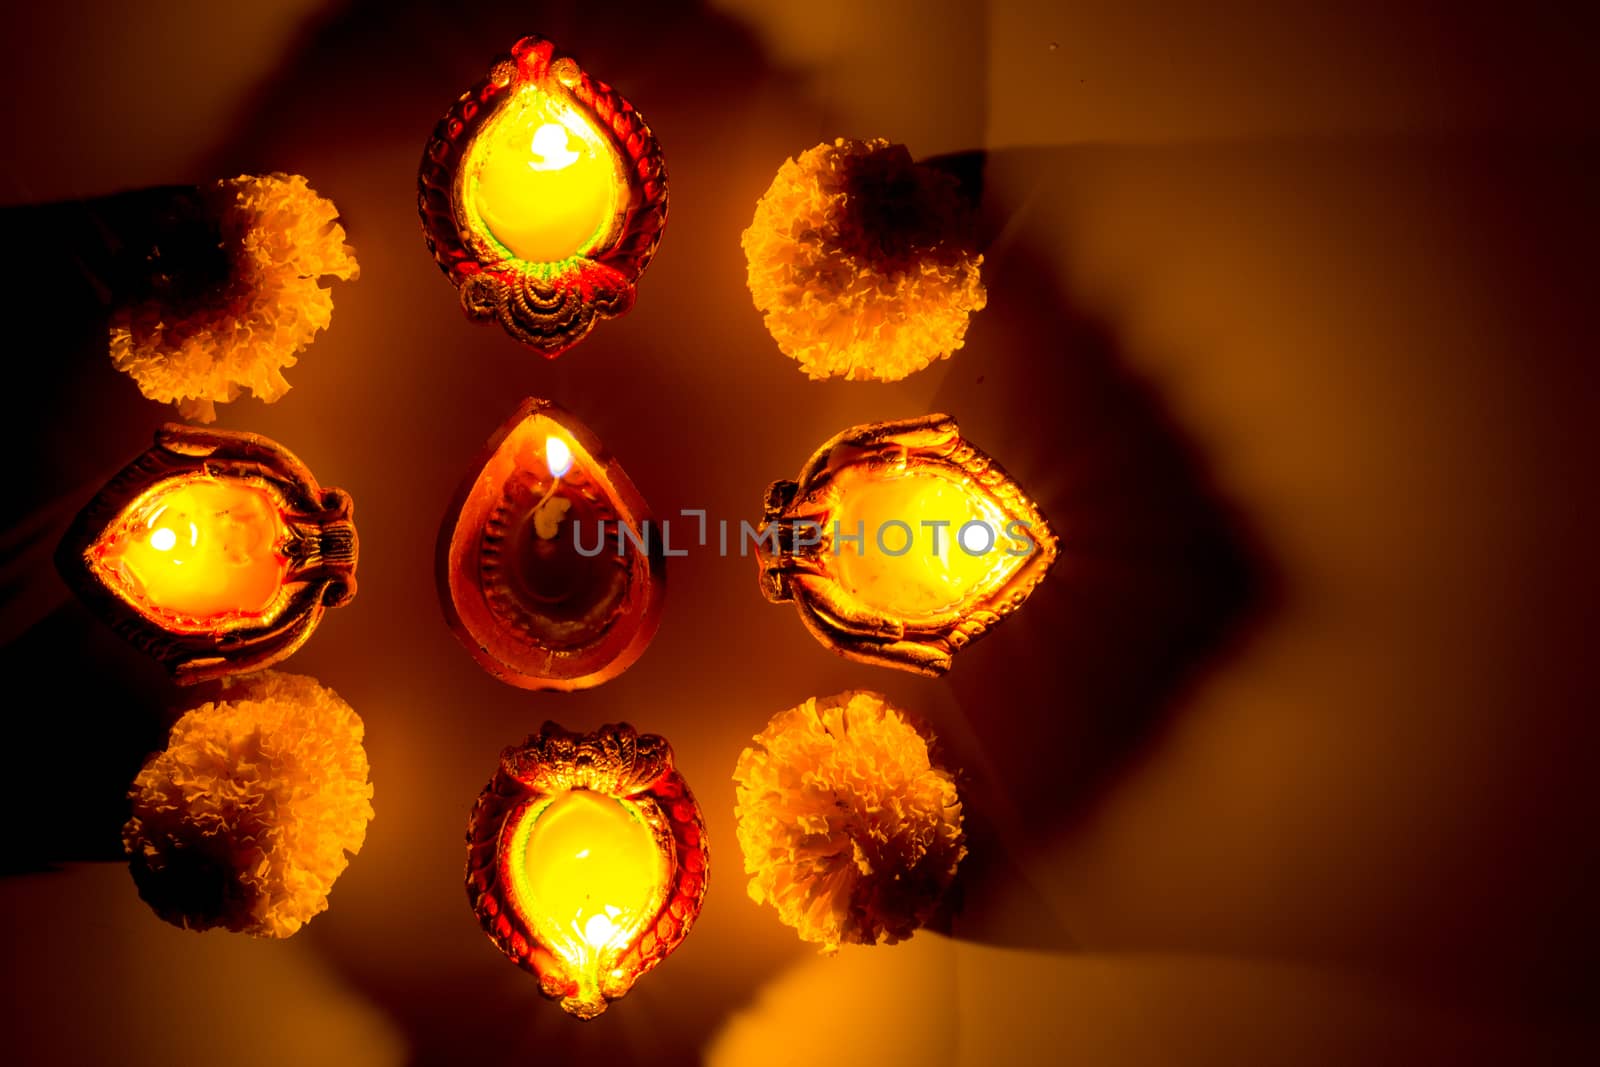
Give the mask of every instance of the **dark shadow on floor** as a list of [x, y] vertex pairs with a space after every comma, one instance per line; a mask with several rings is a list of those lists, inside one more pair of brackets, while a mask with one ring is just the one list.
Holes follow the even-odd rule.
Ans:
[[[1081, 306], [1047, 257], [1030, 242], [1025, 205], [1003, 202], [991, 184], [980, 209], [989, 306], [978, 314], [934, 406], [957, 417], [965, 435], [983, 448], [985, 427], [1027, 427], [1022, 449], [994, 457], [1029, 491], [1060, 540], [1060, 557], [1049, 576], [1015, 617], [958, 655], [947, 680], [965, 720], [945, 735], [950, 763], [963, 768], [970, 850], [958, 883], [962, 898], [952, 931], [958, 937], [1018, 947], [1072, 949], [1072, 931], [1057, 926], [1047, 906], [1020, 907], [1030, 891], [1022, 871], [1030, 854], [1066, 834], [1163, 728], [1191, 682], [1245, 637], [1277, 596], [1273, 566], [1244, 520], [1218, 493], [1203, 456], [1166, 409], [1160, 396], [1133, 372], [1114, 328]], [[1068, 180], [1076, 150], [1066, 147], [944, 157], [941, 161], [973, 193], [984, 189], [984, 169], [1038, 175], [1041, 187]]]
[[10, 758], [0, 791], [0, 802], [17, 815], [0, 862], [0, 876], [41, 871], [66, 862], [93, 860], [122, 862], [121, 829], [128, 816], [127, 789], [148, 755], [164, 747], [170, 708], [181, 696], [160, 669], [74, 602], [61, 607], [16, 640], [0, 646], [0, 673], [12, 695], [33, 694], [12, 702], [8, 723]]
[[0, 313], [23, 340], [12, 348], [8, 387], [0, 396], [0, 444], [11, 459], [0, 513], [0, 671], [13, 698], [9, 703], [10, 767], [0, 787], [0, 803], [21, 814], [0, 861], [0, 874], [45, 870], [64, 861], [122, 859], [120, 830], [127, 816], [126, 790], [147, 755], [163, 746], [168, 709], [179, 695], [162, 670], [116, 636], [73, 599], [52, 565], [55, 546], [78, 510], [118, 468], [149, 445], [167, 410], [142, 398], [133, 382], [113, 369], [108, 357], [106, 309], [112, 292], [125, 288], [132, 250], [148, 243], [174, 190], [153, 189], [89, 200], [7, 208], [0, 212], [0, 225], [19, 254], [6, 257], [0, 272]]

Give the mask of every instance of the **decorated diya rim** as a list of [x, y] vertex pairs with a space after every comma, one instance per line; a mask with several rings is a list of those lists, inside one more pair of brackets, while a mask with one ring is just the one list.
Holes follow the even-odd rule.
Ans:
[[[486, 78], [460, 96], [437, 125], [425, 149], [418, 176], [418, 207], [427, 244], [440, 268], [457, 288], [464, 311], [474, 320], [497, 320], [510, 334], [547, 357], [555, 357], [584, 338], [599, 318], [620, 316], [633, 305], [636, 282], [656, 251], [667, 216], [668, 184], [661, 147], [641, 114], [611, 86], [589, 76], [571, 57], [556, 54], [553, 42], [531, 35], [518, 41], [507, 55], [494, 62]], [[520, 259], [491, 235], [466, 196], [467, 160], [480, 132], [523, 91], [531, 87], [566, 102], [578, 110], [598, 134], [610, 141], [622, 165], [618, 175], [626, 184], [625, 205], [596, 245], [555, 263]]]
[[523, 689], [570, 691], [598, 686], [624, 672], [641, 657], [658, 630], [665, 599], [666, 559], [659, 538], [647, 538], [649, 551], [637, 551], [632, 536], [626, 537], [627, 592], [616, 617], [627, 625], [608, 625], [586, 644], [543, 650], [537, 669], [529, 669], [490, 639], [502, 626], [489, 606], [488, 593], [474, 577], [483, 546], [486, 526], [498, 493], [480, 492], [480, 484], [510, 438], [537, 416], [552, 422], [577, 446], [591, 473], [597, 474], [607, 501], [616, 511], [616, 521], [629, 527], [636, 535], [653, 525], [648, 504], [620, 464], [591, 429], [569, 411], [550, 400], [527, 397], [476, 453], [447, 508], [436, 545], [435, 572], [438, 597], [447, 625], [479, 666], [496, 679]]
[[[549, 721], [520, 745], [503, 749], [499, 767], [476, 801], [467, 825], [466, 895], [486, 934], [510, 960], [539, 978], [541, 992], [581, 1019], [594, 1017], [670, 954], [687, 936], [701, 909], [706, 888], [709, 857], [702, 810], [674, 765], [671, 746], [659, 735], [639, 734], [629, 723], [607, 724], [588, 734], [575, 733]], [[663, 874], [632, 940], [599, 958], [597, 990], [580, 988], [586, 983], [561, 956], [536, 936], [539, 923], [519, 896], [515, 845], [529, 816], [567, 792], [587, 790], [630, 804], [648, 824], [664, 862]]]
[[[834, 436], [817, 449], [794, 480], [778, 480], [769, 486], [764, 507], [764, 527], [776, 530], [776, 537], [757, 541], [760, 589], [770, 603], [794, 602], [803, 623], [820, 642], [847, 658], [938, 677], [950, 668], [953, 654], [979, 637], [1025, 602], [1057, 560], [1060, 542], [1037, 507], [997, 461], [962, 437], [956, 420], [948, 414], [936, 414], [853, 427]], [[843, 587], [828, 564], [833, 557], [831, 533], [824, 532], [818, 540], [801, 542], [795, 527], [831, 514], [839, 495], [839, 476], [844, 471], [900, 475], [906, 473], [937, 474], [977, 488], [1005, 518], [1023, 523], [1033, 547], [1015, 570], [971, 603], [962, 603], [942, 611], [907, 617], [873, 606]]]
[[[303, 645], [320, 622], [326, 609], [345, 605], [356, 595], [355, 573], [359, 548], [351, 496], [343, 489], [322, 487], [308, 467], [279, 443], [260, 435], [168, 423], [157, 429], [154, 445], [129, 463], [84, 506], [57, 547], [56, 568], [75, 594], [119, 635], [166, 667], [181, 685], [264, 669], [289, 657]], [[95, 548], [138, 499], [168, 484], [218, 480], [262, 490], [278, 508], [288, 566], [279, 589], [262, 610], [225, 617], [211, 627], [170, 628], [139, 611], [107, 583], [102, 566], [93, 558]]]

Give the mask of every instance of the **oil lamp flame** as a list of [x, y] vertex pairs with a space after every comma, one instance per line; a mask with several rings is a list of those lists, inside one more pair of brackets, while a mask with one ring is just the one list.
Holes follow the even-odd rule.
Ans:
[[647, 505], [617, 462], [582, 422], [547, 401], [529, 398], [491, 438], [471, 468], [441, 526], [437, 561], [440, 602], [448, 623], [470, 655], [492, 675], [520, 688], [570, 690], [598, 685], [621, 673], [641, 655], [655, 633], [664, 593], [665, 555], [662, 537], [651, 538]]
[[537, 128], [533, 136], [531, 147], [536, 158], [528, 162], [528, 167], [534, 170], [544, 171], [564, 169], [578, 160], [580, 154], [569, 147], [568, 131], [562, 124], [546, 123]]
[[573, 460], [570, 448], [561, 438], [554, 436], [547, 436], [545, 443], [545, 456], [548, 469], [552, 477], [557, 478], [564, 477], [571, 468]]

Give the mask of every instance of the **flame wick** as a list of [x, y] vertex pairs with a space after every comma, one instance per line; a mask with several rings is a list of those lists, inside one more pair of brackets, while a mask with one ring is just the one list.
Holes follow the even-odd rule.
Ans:
[[546, 465], [552, 477], [551, 483], [534, 506], [534, 512], [538, 512], [551, 498], [559, 486], [562, 478], [572, 467], [572, 457], [571, 450], [563, 440], [555, 436], [547, 436], [545, 450]]
[[555, 436], [547, 436], [545, 444], [545, 455], [547, 466], [552, 476], [558, 480], [570, 470], [573, 459], [571, 450], [564, 440]]

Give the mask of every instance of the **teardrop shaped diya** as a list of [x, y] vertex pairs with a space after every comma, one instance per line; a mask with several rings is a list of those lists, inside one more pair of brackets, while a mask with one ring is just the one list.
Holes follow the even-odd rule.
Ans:
[[607, 84], [590, 78], [570, 57], [556, 56], [551, 42], [530, 35], [494, 64], [487, 78], [460, 97], [437, 126], [426, 147], [419, 172], [419, 209], [429, 250], [459, 292], [462, 306], [471, 319], [496, 320], [515, 338], [549, 358], [579, 343], [599, 317], [620, 316], [633, 305], [636, 282], [655, 252], [666, 219], [667, 183], [660, 147], [642, 116]]
[[794, 601], [804, 623], [822, 643], [847, 658], [936, 676], [949, 669], [953, 654], [1023, 603], [1058, 556], [1057, 538], [1022, 489], [991, 458], [961, 437], [954, 418], [940, 414], [855, 427], [829, 440], [810, 458], [795, 481], [777, 481], [768, 488], [762, 539], [757, 543], [761, 590], [770, 602]]
[[259, 435], [167, 424], [157, 432], [154, 446], [130, 463], [85, 506], [57, 548], [57, 569], [82, 600], [117, 632], [165, 665], [181, 685], [264, 668], [291, 655], [309, 638], [326, 608], [342, 606], [354, 597], [358, 544], [350, 495], [341, 489], [320, 487], [308, 468], [279, 444]]
[[527, 399], [489, 441], [460, 488], [440, 530], [437, 558], [440, 601], [450, 626], [474, 659], [490, 674], [519, 688], [569, 691], [598, 685], [621, 673], [639, 657], [656, 632], [664, 595], [665, 563], [663, 539], [653, 536], [647, 505], [618, 462], [605, 451], [597, 436], [573, 416], [548, 400]]
[[702, 811], [674, 765], [670, 745], [658, 735], [640, 735], [626, 722], [580, 736], [547, 721], [538, 734], [503, 752], [499, 769], [478, 798], [468, 825], [467, 893], [484, 931], [510, 959], [539, 977], [541, 991], [578, 1018], [593, 1019], [685, 939], [700, 911], [706, 887], [708, 860]]

